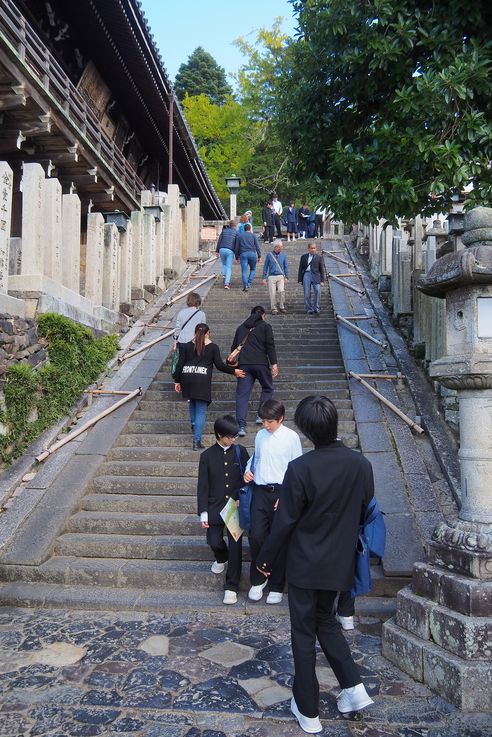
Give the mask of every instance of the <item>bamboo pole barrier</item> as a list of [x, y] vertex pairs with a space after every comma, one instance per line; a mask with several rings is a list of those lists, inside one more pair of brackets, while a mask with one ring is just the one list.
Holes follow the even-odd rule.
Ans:
[[165, 306], [168, 307], [197, 289], [212, 279], [216, 279], [216, 274], [213, 274], [203, 279], [201, 282], [200, 282], [189, 288], [180, 294], [172, 298], [165, 303]]
[[344, 319], [347, 320], [355, 321], [362, 320], [368, 320], [375, 319], [375, 315], [368, 316], [370, 315], [358, 315], [356, 316], [344, 316]]
[[113, 405], [100, 413], [66, 436], [52, 445], [38, 456], [34, 459], [39, 463], [40, 463], [51, 455], [57, 450], [65, 445], [94, 425], [101, 419], [113, 412], [124, 404], [137, 396], [142, 396], [142, 390], [140, 386], [139, 388], [131, 392]]
[[357, 374], [359, 377], [372, 379], [383, 380], [395, 380], [402, 381], [404, 377], [399, 371], [396, 375], [386, 374], [377, 374], [379, 373], [367, 374], [363, 373]]
[[87, 394], [106, 395], [119, 395], [126, 396], [132, 393], [128, 391], [116, 390], [93, 389], [93, 390], [90, 389], [83, 392]]
[[202, 267], [217, 260], [217, 258], [214, 254], [213, 256], [210, 256], [207, 260], [203, 261], [199, 261], [200, 268], [204, 268]]
[[349, 376], [355, 379], [371, 392], [375, 396], [397, 415], [414, 430], [422, 435], [425, 431], [422, 427], [413, 421], [389, 400], [381, 394], [357, 374], [349, 370]]
[[160, 342], [168, 338], [174, 334], [174, 329], [163, 334], [162, 336], [158, 337], [134, 350], [118, 358], [118, 362], [121, 363], [126, 360], [135, 356], [142, 352], [147, 350], [155, 345]]
[[[326, 250], [322, 249], [322, 253], [327, 255], [331, 257], [335, 260], [349, 267], [354, 268], [354, 264], [336, 255], [333, 254], [339, 252], [333, 252]], [[341, 253], [345, 253], [345, 251], [341, 251]]]
[[335, 275], [339, 278], [347, 278], [356, 277], [360, 278], [360, 276], [359, 274], [355, 272], [350, 272], [352, 273], [339, 273]]
[[346, 288], [353, 290], [361, 296], [364, 296], [365, 292], [342, 280], [343, 279], [338, 279], [337, 275], [331, 274], [333, 273], [328, 272], [328, 277], [335, 281]]
[[335, 315], [337, 321], [338, 320], [355, 332], [369, 340], [383, 349], [383, 350], [387, 348], [387, 344], [380, 341], [368, 333], [344, 318], [338, 314]]

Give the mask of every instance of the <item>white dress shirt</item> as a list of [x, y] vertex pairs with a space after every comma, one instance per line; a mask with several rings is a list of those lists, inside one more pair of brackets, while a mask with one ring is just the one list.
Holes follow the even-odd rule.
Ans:
[[[300, 438], [296, 432], [282, 424], [273, 434], [264, 428], [257, 433], [255, 440], [254, 467], [254, 482], [259, 485], [276, 484], [281, 484], [283, 480], [289, 462], [302, 455], [302, 448]], [[246, 468], [246, 472], [250, 470], [252, 458], [249, 458]]]
[[281, 215], [283, 210], [281, 202], [277, 199], [272, 201], [273, 208], [275, 213], [279, 215]]

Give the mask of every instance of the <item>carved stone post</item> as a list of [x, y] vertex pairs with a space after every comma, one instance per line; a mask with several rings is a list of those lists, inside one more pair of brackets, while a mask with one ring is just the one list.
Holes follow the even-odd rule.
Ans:
[[440, 257], [416, 286], [426, 294], [446, 299], [446, 355], [431, 363], [430, 375], [446, 387], [458, 390], [460, 410], [461, 508], [457, 520], [438, 525], [428, 547], [428, 562], [415, 565], [411, 588], [399, 592], [396, 618], [383, 626], [383, 653], [392, 662], [464, 710], [488, 711], [492, 702], [492, 360], [492, 208], [476, 208], [465, 215], [463, 241], [466, 249]]

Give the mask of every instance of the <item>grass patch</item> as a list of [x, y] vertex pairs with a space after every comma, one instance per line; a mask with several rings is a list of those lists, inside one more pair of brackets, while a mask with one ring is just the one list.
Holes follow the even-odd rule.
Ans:
[[38, 333], [48, 341], [48, 362], [36, 370], [27, 364], [20, 363], [8, 368], [4, 387], [5, 405], [0, 414], [0, 421], [3, 426], [4, 434], [0, 436], [0, 456], [2, 461], [8, 464], [18, 457], [33, 440], [46, 429], [63, 417], [85, 389], [94, 382], [118, 349], [119, 336], [111, 335], [95, 338], [89, 328], [73, 322], [69, 318], [53, 313], [47, 313], [38, 317]]

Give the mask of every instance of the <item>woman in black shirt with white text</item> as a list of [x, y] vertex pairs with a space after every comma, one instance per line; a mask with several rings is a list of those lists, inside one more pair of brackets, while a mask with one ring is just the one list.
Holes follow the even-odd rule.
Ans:
[[245, 376], [244, 371], [232, 368], [223, 362], [217, 345], [211, 341], [209, 325], [200, 322], [195, 329], [195, 337], [181, 349], [179, 361], [174, 375], [176, 392], [181, 393], [184, 399], [188, 399], [191, 425], [194, 434], [193, 445], [193, 450], [200, 450], [204, 448], [201, 442], [208, 406], [211, 402], [211, 386], [213, 369], [214, 365], [219, 371], [239, 377]]

